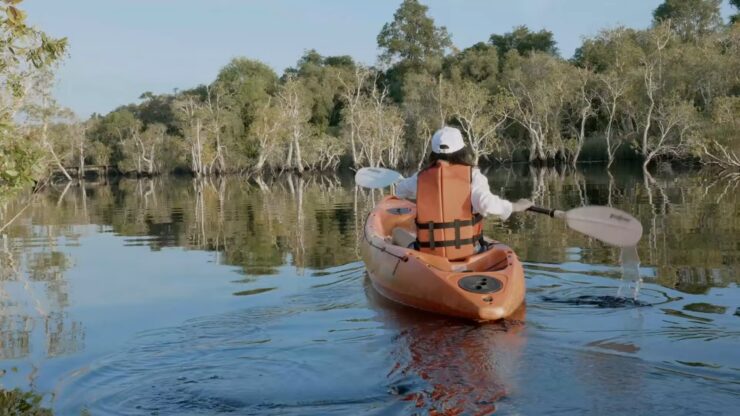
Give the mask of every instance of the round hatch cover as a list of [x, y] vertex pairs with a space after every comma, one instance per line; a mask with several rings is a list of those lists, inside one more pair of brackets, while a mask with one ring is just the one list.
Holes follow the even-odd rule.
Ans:
[[473, 275], [462, 278], [458, 282], [459, 287], [469, 292], [485, 294], [489, 293], [493, 293], [501, 290], [503, 285], [501, 281], [491, 276], [479, 275]]

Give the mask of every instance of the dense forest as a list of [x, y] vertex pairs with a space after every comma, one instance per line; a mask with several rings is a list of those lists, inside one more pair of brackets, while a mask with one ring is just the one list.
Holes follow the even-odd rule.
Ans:
[[[72, 111], [60, 107], [51, 95], [54, 68], [65, 55], [66, 39], [54, 39], [26, 25], [17, 0], [3, 0], [2, 43], [3, 112], [0, 145], [0, 187], [19, 187], [54, 173], [71, 180], [91, 165], [126, 174], [149, 176], [167, 172], [182, 172], [198, 176], [285, 171], [335, 170], [341, 167], [378, 166], [413, 168], [421, 165], [432, 132], [444, 124], [459, 126], [480, 163], [527, 161], [534, 164], [575, 164], [580, 161], [639, 159], [646, 169], [655, 160], [678, 160], [720, 165], [725, 168], [740, 169], [740, 119], [740, 13], [724, 23], [720, 13], [720, 0], [667, 0], [654, 10], [651, 28], [610, 27], [585, 40], [570, 60], [560, 56], [552, 32], [519, 26], [462, 50], [455, 47], [446, 27], [437, 26], [419, 0], [404, 0], [376, 37], [381, 53], [376, 66], [362, 65], [349, 56], [325, 56], [311, 49], [281, 75], [258, 60], [238, 57], [227, 63], [210, 83], [168, 94], [143, 93], [139, 101], [81, 121]], [[740, 0], [730, 0], [733, 6], [740, 9]]]

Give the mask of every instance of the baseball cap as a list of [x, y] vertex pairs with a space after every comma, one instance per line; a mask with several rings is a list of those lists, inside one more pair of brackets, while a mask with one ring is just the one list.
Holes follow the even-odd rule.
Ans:
[[435, 132], [432, 138], [432, 152], [440, 154], [449, 154], [458, 151], [465, 147], [465, 144], [461, 132], [456, 128], [446, 126]]

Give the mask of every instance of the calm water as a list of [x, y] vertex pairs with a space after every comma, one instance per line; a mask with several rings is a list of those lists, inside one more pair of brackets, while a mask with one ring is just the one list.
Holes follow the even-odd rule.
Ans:
[[[481, 325], [416, 312], [381, 299], [369, 284], [358, 256], [358, 229], [379, 194], [353, 189], [350, 178], [282, 177], [256, 183], [237, 178], [201, 182], [167, 178], [48, 189], [0, 239], [0, 374], [3, 387], [38, 391], [59, 414], [210, 414], [229, 411], [240, 414], [488, 414], [637, 414], [736, 414], [740, 396], [740, 203], [738, 182], [707, 172], [675, 172], [665, 167], [651, 177], [591, 168], [575, 173], [517, 167], [487, 172], [494, 191], [510, 199], [529, 196], [541, 205], [564, 208], [588, 204], [613, 205], [640, 218], [646, 231], [638, 250], [644, 282], [636, 302], [614, 297], [631, 293], [636, 282], [622, 278], [618, 250], [573, 233], [558, 221], [532, 214], [520, 215], [504, 223], [488, 221], [488, 234], [511, 244], [525, 263], [528, 287], [526, 308], [514, 321]], [[21, 208], [20, 202], [6, 208], [6, 217]]]

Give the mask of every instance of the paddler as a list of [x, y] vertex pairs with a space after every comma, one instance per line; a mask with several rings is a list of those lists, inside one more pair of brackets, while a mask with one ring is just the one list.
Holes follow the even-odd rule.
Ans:
[[[417, 209], [417, 235], [412, 244], [421, 251], [446, 257], [451, 260], [461, 259], [486, 250], [486, 245], [482, 236], [482, 218], [493, 214], [505, 220], [514, 212], [524, 212], [534, 204], [525, 198], [512, 203], [493, 194], [490, 190], [487, 178], [481, 173], [464, 141], [462, 134], [457, 128], [445, 126], [432, 135], [431, 151], [425, 168], [416, 174], [399, 182], [396, 186], [396, 195], [401, 198], [416, 199]], [[394, 231], [394, 237], [402, 241], [404, 236], [396, 236]]]

